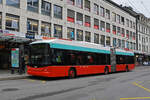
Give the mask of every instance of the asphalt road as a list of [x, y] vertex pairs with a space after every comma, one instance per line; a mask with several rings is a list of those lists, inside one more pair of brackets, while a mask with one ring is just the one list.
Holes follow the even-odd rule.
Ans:
[[55, 79], [40, 78], [34, 77], [29, 77], [26, 79], [14, 80], [0, 81], [0, 100], [150, 100], [150, 66], [145, 66], [141, 67], [138, 67], [134, 70], [131, 72], [125, 72], [115, 73], [107, 75], [97, 75], [91, 76], [79, 77], [76, 79], [59, 78]]

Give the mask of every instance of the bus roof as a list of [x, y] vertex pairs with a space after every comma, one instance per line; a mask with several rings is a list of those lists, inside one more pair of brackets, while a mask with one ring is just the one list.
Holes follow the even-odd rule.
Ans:
[[[101, 53], [110, 54], [110, 47], [103, 47], [102, 45], [93, 43], [86, 42], [80, 41], [73, 41], [58, 39], [53, 39], [49, 40], [45, 40], [33, 42], [31, 44], [46, 43], [50, 44], [50, 47], [53, 48], [61, 49], [72, 50], [83, 51], [90, 52]], [[132, 56], [135, 54], [132, 52], [119, 49], [116, 49], [116, 54], [119, 55], [127, 55]]]

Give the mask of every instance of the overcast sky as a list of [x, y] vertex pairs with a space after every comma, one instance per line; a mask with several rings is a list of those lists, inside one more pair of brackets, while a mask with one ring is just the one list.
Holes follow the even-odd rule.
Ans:
[[125, 6], [132, 6], [133, 7], [135, 11], [142, 13], [146, 16], [150, 18], [150, 0], [112, 0], [119, 4], [121, 4]]

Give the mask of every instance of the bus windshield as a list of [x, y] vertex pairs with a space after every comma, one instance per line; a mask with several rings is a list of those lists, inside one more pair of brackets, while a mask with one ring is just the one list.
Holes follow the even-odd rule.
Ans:
[[29, 57], [30, 61], [29, 59], [29, 65], [32, 66], [43, 67], [49, 65], [50, 65], [50, 55], [49, 50], [50, 52], [50, 48], [49, 44], [43, 43], [39, 43], [41, 44], [32, 44], [30, 50], [30, 59]]

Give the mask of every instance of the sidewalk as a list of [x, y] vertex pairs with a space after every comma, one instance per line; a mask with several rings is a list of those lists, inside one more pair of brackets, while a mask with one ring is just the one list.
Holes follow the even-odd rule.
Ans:
[[2, 70], [4, 71], [0, 71], [0, 81], [7, 80], [11, 80], [24, 79], [28, 77], [28, 75], [27, 74], [23, 74], [19, 75], [18, 73], [11, 74], [11, 71], [9, 70]]

